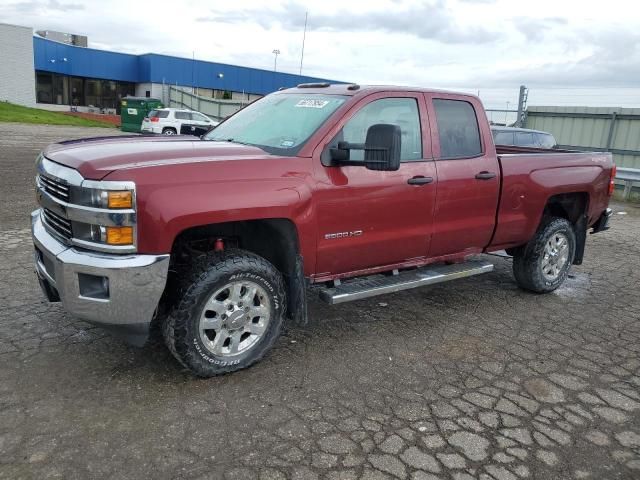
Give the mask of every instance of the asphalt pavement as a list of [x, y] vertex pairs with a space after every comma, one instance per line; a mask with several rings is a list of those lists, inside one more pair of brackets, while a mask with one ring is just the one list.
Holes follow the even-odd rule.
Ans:
[[332, 307], [311, 299], [310, 312], [315, 324], [308, 328], [290, 327], [264, 361], [244, 371], [207, 380], [194, 378], [157, 342], [139, 350], [68, 314], [58, 305], [45, 302], [33, 272], [33, 251], [29, 229], [29, 213], [34, 207], [34, 158], [47, 143], [63, 139], [119, 133], [110, 129], [0, 124], [0, 479], [388, 479], [640, 479], [640, 207], [615, 203], [611, 230], [588, 238], [584, 265], [574, 267], [566, 285], [550, 295], [537, 295], [518, 290], [511, 275], [511, 259], [490, 255], [496, 270], [482, 276]]

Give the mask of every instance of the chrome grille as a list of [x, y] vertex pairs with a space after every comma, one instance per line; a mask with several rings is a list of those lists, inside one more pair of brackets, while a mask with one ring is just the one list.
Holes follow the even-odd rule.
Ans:
[[45, 224], [53, 230], [59, 235], [69, 241], [73, 236], [71, 222], [63, 217], [60, 216], [48, 209], [44, 208], [43, 211], [43, 216]]
[[40, 187], [52, 196], [56, 198], [65, 202], [69, 202], [70, 196], [70, 186], [60, 179], [53, 177], [47, 176], [42, 174], [38, 174], [38, 183]]

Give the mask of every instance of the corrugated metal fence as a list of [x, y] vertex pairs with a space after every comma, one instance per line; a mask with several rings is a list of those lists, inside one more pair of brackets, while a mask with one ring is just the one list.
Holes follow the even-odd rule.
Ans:
[[613, 153], [614, 161], [619, 167], [640, 168], [640, 108], [588, 107], [529, 106], [527, 110], [525, 123], [525, 127], [552, 133], [562, 148], [597, 151], [609, 151]]
[[224, 119], [238, 110], [248, 103], [248, 101], [214, 99], [201, 97], [182, 89], [167, 85], [168, 95], [162, 94], [168, 97], [169, 102], [164, 101], [168, 106], [176, 108], [184, 108], [201, 112], [213, 119], [219, 121]]

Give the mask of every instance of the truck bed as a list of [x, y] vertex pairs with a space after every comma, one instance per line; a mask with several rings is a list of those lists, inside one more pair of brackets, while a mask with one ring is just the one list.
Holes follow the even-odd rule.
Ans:
[[608, 189], [613, 161], [610, 153], [596, 152], [583, 152], [496, 145], [502, 177], [502, 183], [495, 234], [488, 250], [494, 250], [522, 245], [532, 237], [539, 224], [548, 200], [552, 196], [567, 194], [584, 193], [584, 200], [587, 207], [587, 226], [593, 225], [608, 205]]

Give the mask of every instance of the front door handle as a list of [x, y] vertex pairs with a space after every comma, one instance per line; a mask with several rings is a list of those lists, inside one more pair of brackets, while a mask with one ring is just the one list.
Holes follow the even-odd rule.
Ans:
[[411, 185], [422, 185], [429, 184], [433, 182], [433, 177], [417, 176], [416, 176], [409, 179], [408, 179], [407, 183]]
[[475, 178], [481, 180], [488, 180], [492, 179], [496, 177], [496, 173], [485, 171], [483, 171], [475, 175]]

